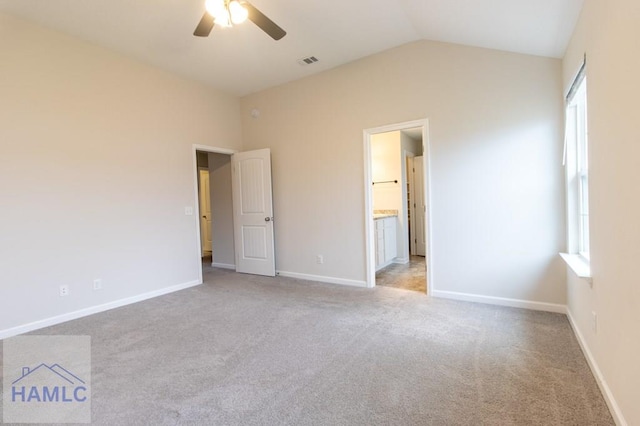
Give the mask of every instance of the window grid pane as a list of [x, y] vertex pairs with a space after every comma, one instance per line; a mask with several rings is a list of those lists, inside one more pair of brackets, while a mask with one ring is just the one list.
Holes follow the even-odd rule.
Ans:
[[586, 77], [580, 84], [567, 109], [568, 126], [570, 130], [568, 134], [574, 147], [573, 158], [568, 159], [573, 163], [574, 176], [575, 180], [570, 179], [570, 187], [574, 193], [576, 202], [575, 209], [572, 213], [577, 233], [574, 240], [574, 245], [579, 253], [588, 258], [590, 248], [589, 225], [589, 204], [588, 181], [588, 151], [587, 110]]
[[577, 147], [578, 160], [579, 190], [579, 243], [579, 252], [588, 257], [589, 255], [589, 208], [588, 185], [588, 157], [587, 134], [587, 118], [586, 114], [587, 110], [586, 99], [586, 81], [582, 81], [578, 96], [578, 118]]

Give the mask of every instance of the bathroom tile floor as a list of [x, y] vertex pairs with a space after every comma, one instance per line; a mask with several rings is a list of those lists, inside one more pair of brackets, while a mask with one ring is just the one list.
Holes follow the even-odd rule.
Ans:
[[421, 256], [411, 256], [409, 264], [392, 264], [382, 269], [376, 273], [376, 286], [385, 286], [426, 293], [426, 268], [425, 257]]

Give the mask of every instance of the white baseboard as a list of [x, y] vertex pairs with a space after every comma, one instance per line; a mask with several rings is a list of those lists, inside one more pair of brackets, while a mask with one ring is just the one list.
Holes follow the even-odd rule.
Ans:
[[377, 272], [382, 269], [390, 265], [395, 263], [393, 258], [390, 260], [384, 263], [377, 266], [376, 267], [376, 272]]
[[234, 264], [229, 264], [212, 262], [211, 266], [214, 267], [220, 268], [234, 270], [235, 272], [236, 268], [236, 265]]
[[315, 275], [298, 273], [294, 272], [281, 271], [277, 271], [276, 274], [280, 276], [294, 278], [311, 281], [343, 285], [359, 287], [367, 287], [366, 281], [355, 280]]
[[409, 263], [410, 259], [408, 258], [397, 258], [393, 259], [392, 263], [397, 264], [405, 264]]
[[598, 385], [615, 422], [619, 426], [626, 426], [628, 425], [608, 385], [604, 379], [603, 375], [590, 350], [571, 313], [570, 309], [567, 309], [567, 317], [585, 357]]
[[506, 298], [487, 296], [472, 294], [435, 290], [430, 294], [435, 297], [490, 304], [496, 305], [513, 307], [534, 310], [550, 312], [566, 314], [567, 310], [566, 305], [548, 303]]
[[40, 320], [3, 330], [0, 330], [0, 340], [58, 324], [84, 317], [116, 308], [128, 305], [156, 297], [174, 292], [202, 284], [200, 280], [195, 280], [189, 282], [167, 287], [149, 292], [103, 304], [90, 307], [71, 312]]

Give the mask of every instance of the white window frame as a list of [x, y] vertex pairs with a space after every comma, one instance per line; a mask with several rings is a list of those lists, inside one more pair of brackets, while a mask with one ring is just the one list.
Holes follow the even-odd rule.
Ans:
[[574, 219], [578, 221], [577, 252], [587, 260], [590, 259], [589, 219], [588, 158], [587, 104], [586, 87], [586, 78], [584, 78], [578, 88], [569, 104], [568, 108], [576, 108], [576, 138], [575, 142], [576, 148], [576, 156], [575, 160], [576, 165], [577, 203], [577, 211], [573, 213], [578, 216]]
[[587, 112], [587, 81], [582, 68], [567, 98], [565, 140], [565, 153], [567, 208], [567, 248], [568, 254], [561, 255], [578, 276], [590, 280], [591, 276], [590, 267], [589, 199], [589, 166]]

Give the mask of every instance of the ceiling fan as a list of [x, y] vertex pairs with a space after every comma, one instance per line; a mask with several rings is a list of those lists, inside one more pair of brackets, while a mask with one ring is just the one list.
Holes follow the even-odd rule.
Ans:
[[215, 24], [225, 27], [230, 27], [234, 24], [239, 24], [243, 22], [248, 18], [250, 20], [275, 40], [279, 40], [286, 35], [285, 31], [247, 1], [241, 0], [206, 0], [205, 5], [206, 11], [201, 19], [194, 32], [194, 36], [207, 37], [212, 30]]

